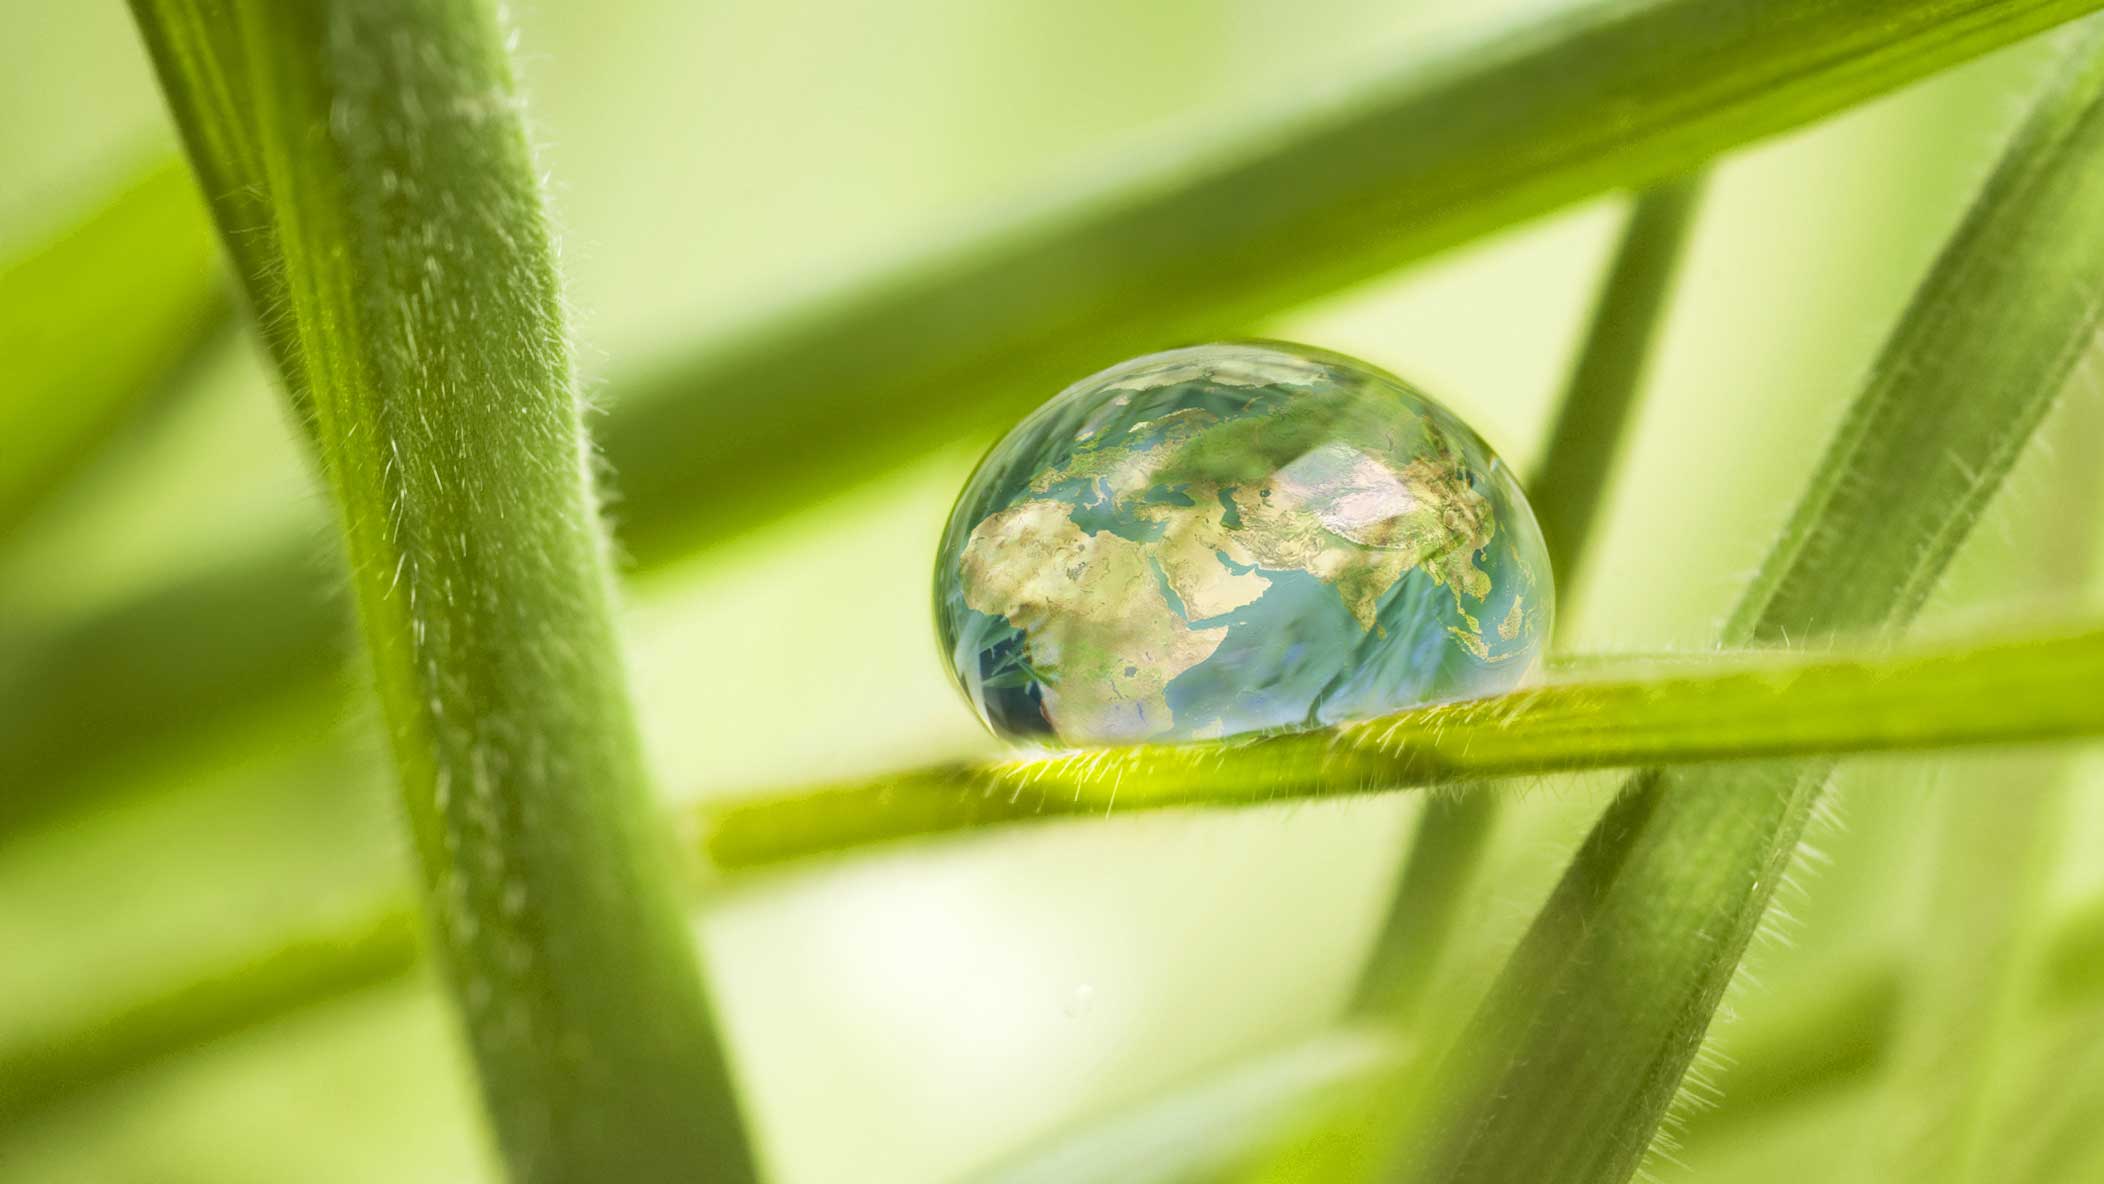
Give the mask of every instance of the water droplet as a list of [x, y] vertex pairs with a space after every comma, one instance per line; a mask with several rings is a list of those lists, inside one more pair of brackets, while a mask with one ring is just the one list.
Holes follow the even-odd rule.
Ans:
[[1070, 1019], [1078, 1019], [1088, 1014], [1094, 1006], [1095, 991], [1092, 985], [1084, 983], [1076, 986], [1070, 994], [1063, 1007], [1064, 1014]]
[[962, 491], [942, 539], [935, 582], [939, 638], [956, 680], [989, 728], [1006, 738], [1071, 744], [1179, 740], [1329, 725], [1422, 703], [1508, 690], [1532, 667], [1553, 622], [1554, 587], [1535, 518], [1511, 473], [1473, 430], [1437, 402], [1381, 369], [1327, 351], [1268, 343], [1229, 343], [1170, 351], [1127, 361], [1070, 386], [1021, 422], [987, 454]]

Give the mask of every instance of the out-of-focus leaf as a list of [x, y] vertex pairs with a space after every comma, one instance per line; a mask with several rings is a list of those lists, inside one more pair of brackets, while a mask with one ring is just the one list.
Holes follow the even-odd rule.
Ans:
[[[2068, 852], [2062, 836], [2072, 813], [2070, 761], [2047, 756], [1992, 761], [1960, 761], [1933, 776], [1934, 855], [1909, 943], [1913, 954], [1895, 1053], [1885, 1075], [1883, 1103], [1890, 1109], [1882, 1172], [1924, 1184], [1987, 1184], [2013, 1178], [2014, 1148], [2031, 1133], [2035, 1108], [2025, 1103], [2012, 1110], [2026, 1067], [2016, 1053], [2047, 965], [2050, 875]], [[2097, 531], [2067, 529], [2067, 522], [2093, 521], [2104, 504], [2104, 405], [2072, 400], [2048, 430], [2056, 480], [2043, 512], [2029, 513], [2010, 525], [2017, 553], [1995, 567], [1997, 581], [2079, 595], [2096, 576]]]
[[153, 995], [80, 1026], [39, 1033], [0, 1048], [0, 1123], [13, 1122], [126, 1072], [180, 1054], [233, 1031], [257, 1025], [320, 1001], [398, 978], [415, 964], [418, 952], [416, 918], [405, 906], [359, 916], [344, 924], [290, 937], [284, 942]]
[[6, 534], [148, 396], [171, 385], [172, 376], [230, 319], [228, 305], [195, 187], [178, 162], [169, 162], [135, 176], [91, 213], [0, 263], [0, 471], [0, 537]]
[[1928, 883], [1925, 915], [1903, 998], [1897, 1053], [1890, 1061], [1884, 1169], [1894, 1178], [1935, 1184], [2005, 1179], [1993, 1115], [2011, 1073], [2008, 1050], [2016, 1040], [2043, 949], [2045, 888], [2055, 832], [2062, 823], [2067, 789], [2059, 770], [2038, 761], [2002, 759], [1987, 771], [1960, 761], [1957, 773], [1936, 778], [1937, 856]]

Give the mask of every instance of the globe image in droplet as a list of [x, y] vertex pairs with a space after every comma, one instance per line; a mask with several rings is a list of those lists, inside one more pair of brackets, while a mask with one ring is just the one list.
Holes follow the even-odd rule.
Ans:
[[997, 736], [1060, 745], [1177, 741], [1326, 726], [1427, 703], [1509, 690], [1533, 665], [1553, 624], [1554, 588], [1538, 526], [1512, 473], [1473, 430], [1433, 399], [1373, 365], [1321, 350], [1270, 343], [1225, 343], [1175, 350], [1126, 361], [1074, 384], [1016, 425], [981, 461], [954, 506], [939, 548], [935, 601], [940, 646], [967, 699]]

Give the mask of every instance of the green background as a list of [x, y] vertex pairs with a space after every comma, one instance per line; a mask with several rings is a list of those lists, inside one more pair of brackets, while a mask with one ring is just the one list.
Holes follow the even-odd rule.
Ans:
[[[582, 354], [593, 377], [677, 354], [1014, 210], [1048, 203], [1113, 163], [1457, 43], [1474, 28], [1553, 3], [933, 2], [705, 5], [538, 0], [517, 10], [531, 119], [550, 179]], [[1417, 807], [1404, 799], [1056, 826], [778, 874], [733, 888], [699, 925], [764, 1154], [784, 1182], [948, 1180], [1050, 1131], [1328, 1021], [1348, 989]], [[1564, 590], [1578, 648], [1654, 651], [1703, 645], [1773, 534], [1882, 336], [2015, 118], [2044, 57], [2026, 44], [1724, 162], [1694, 239], [1586, 587]], [[950, 500], [986, 440], [966, 439], [877, 483], [843, 488], [782, 523], [653, 574], [629, 594], [629, 652], [650, 751], [668, 794], [727, 794], [993, 750], [947, 682], [933, 641], [925, 573]], [[348, 693], [323, 716], [294, 711], [131, 776], [110, 806], [0, 847], [0, 1033], [79, 1013], [302, 921], [352, 915], [407, 865], [366, 706]], [[436, 993], [422, 980], [342, 1000], [155, 1068], [0, 1135], [0, 1181], [466, 1180], [491, 1172], [461, 1053]], [[0, 552], [0, 615], [17, 624], [66, 618], [187, 567], [210, 567], [293, 526], [322, 537], [325, 510], [247, 338], [215, 345], [180, 399], [152, 409]], [[1357, 355], [1411, 379], [1460, 412], [1523, 473], [1535, 458], [1622, 206], [1603, 200], [1527, 226], [1252, 329]], [[0, 255], [12, 252], [174, 146], [145, 58], [122, 5], [7, 0], [0, 21]], [[1819, 840], [1837, 864], [1791, 901], [1793, 944], [1755, 952], [1763, 986], [1733, 997], [1745, 1026], [1788, 1011], [1869, 955], [1934, 945], [1922, 912], [1934, 793], [2012, 783], [2064, 756], [1855, 762], [1840, 793], [1844, 826]], [[2026, 459], [1921, 631], [2055, 617], [2070, 606], [2039, 591], [2070, 531], [2096, 527], [2064, 502], [2100, 420], [2093, 362], [2042, 449]], [[1868, 1075], [1829, 1105], [1794, 1107], [1696, 1141], [1685, 1155], [1706, 1179], [1858, 1179], [1882, 1150], [1890, 1084]], [[1491, 881], [1462, 926], [1486, 974], [1548, 887], [1611, 779], [1546, 780], [1504, 819]], [[2072, 854], [2104, 838], [2104, 767], [2090, 754], [2059, 841]], [[2052, 875], [2056, 909], [2104, 893], [2104, 864], [2068, 856]]]

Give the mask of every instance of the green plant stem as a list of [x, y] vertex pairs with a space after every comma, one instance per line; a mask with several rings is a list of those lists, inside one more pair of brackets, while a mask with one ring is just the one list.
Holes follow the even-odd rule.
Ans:
[[321, 463], [336, 504], [441, 961], [460, 1008], [500, 1147], [516, 1178], [546, 1181], [752, 1179], [755, 1173], [665, 845], [656, 831], [614, 627], [605, 546], [585, 476], [585, 451], [553, 252], [495, 14], [474, 0], [266, 3], [237, 5], [252, 88], [236, 102], [254, 114], [283, 279]]
[[0, 434], [6, 461], [0, 464], [0, 539], [8, 536], [150, 396], [173, 387], [176, 376], [230, 322], [230, 310], [201, 227], [204, 219], [184, 171], [171, 163], [132, 177], [87, 216], [0, 262]]
[[[1595, 828], [1429, 1089], [1432, 1123], [1421, 1140], [1410, 1140], [1398, 1178], [1457, 1182], [1547, 1178], [1619, 1184], [1638, 1168], [1809, 820], [1826, 777], [1824, 763], [1654, 772], [1637, 777]], [[1908, 308], [1776, 547], [1724, 632], [1726, 644], [1829, 636], [1843, 630], [1886, 635], [1911, 619], [2046, 411], [2099, 321], [2095, 277], [2104, 272], [2104, 104], [2104, 57], [2094, 36], [2075, 47]]]
[[[602, 446], [618, 477], [622, 542], [639, 567], [658, 565], [880, 471], [930, 445], [1004, 426], [1066, 381], [1135, 352], [1248, 330], [1271, 314], [1573, 201], [1678, 175], [1715, 154], [1812, 121], [2100, 6], [2102, 0], [1595, 0], [1563, 18], [1495, 38], [1488, 51], [1400, 65], [1351, 89], [1341, 101], [1280, 112], [1253, 129], [1185, 153], [1153, 155], [1036, 213], [701, 350], [690, 359], [613, 383]], [[110, 686], [134, 718], [201, 720], [186, 706], [213, 686], [239, 686], [254, 705], [314, 684], [334, 652], [329, 621], [318, 622], [298, 647], [312, 656], [303, 681], [240, 680], [236, 671], [266, 665], [244, 637], [244, 592], [229, 578], [154, 629], [159, 636], [221, 638], [226, 668], [208, 658], [175, 679]], [[81, 784], [77, 762], [101, 763], [110, 746], [94, 719], [37, 711], [34, 719], [0, 718], [0, 767], [47, 795], [69, 795]], [[86, 620], [59, 649], [124, 661], [103, 621]], [[286, 584], [310, 569], [312, 546], [288, 539], [276, 556]], [[153, 728], [125, 744], [153, 744], [167, 733]]]
[[1987, 645], [1964, 652], [1918, 648], [1853, 655], [1777, 653], [1724, 658], [1707, 668], [1548, 684], [1491, 698], [1418, 708], [1363, 723], [1249, 740], [1081, 750], [969, 765], [942, 765], [838, 785], [712, 804], [703, 809], [703, 843], [716, 867], [740, 869], [988, 825], [1180, 807], [1251, 805], [1476, 782], [1487, 778], [1672, 762], [1751, 761], [1782, 756], [1904, 750], [2087, 736], [2104, 726], [2104, 702], [2079, 690], [2104, 673], [2104, 631]]
[[[1567, 629], [1594, 520], [1634, 403], [1702, 187], [1701, 177], [1682, 177], [1638, 194], [1605, 278], [1532, 488], [1532, 505], [1541, 524], [1559, 591], [1559, 630]], [[1426, 803], [1403, 861], [1400, 877], [1354, 994], [1351, 1009], [1358, 1014], [1385, 1014], [1404, 1024], [1414, 1021], [1496, 823], [1501, 799], [1492, 793], [1464, 792], [1437, 796]]]

